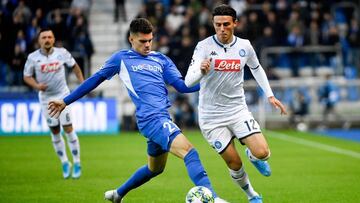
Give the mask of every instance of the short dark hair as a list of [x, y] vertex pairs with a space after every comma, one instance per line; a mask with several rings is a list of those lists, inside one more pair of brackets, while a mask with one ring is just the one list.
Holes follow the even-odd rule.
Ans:
[[216, 16], [231, 16], [235, 22], [236, 18], [236, 12], [233, 8], [228, 5], [224, 4], [222, 4], [220, 5], [215, 7], [212, 13], [213, 17]]
[[148, 34], [152, 32], [153, 31], [153, 27], [150, 21], [144, 18], [139, 18], [132, 20], [130, 24], [130, 33], [134, 34], [139, 33]]
[[49, 31], [53, 32], [54, 35], [54, 32], [52, 31], [53, 30], [47, 27], [44, 27], [43, 29], [42, 27], [38, 33], [38, 37], [40, 37], [40, 35], [42, 32], [46, 32]]

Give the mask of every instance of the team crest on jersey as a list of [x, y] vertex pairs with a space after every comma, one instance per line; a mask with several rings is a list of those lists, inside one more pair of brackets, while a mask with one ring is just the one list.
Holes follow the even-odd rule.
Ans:
[[239, 54], [242, 58], [243, 57], [247, 54], [246, 53], [244, 49], [240, 49]]
[[241, 63], [240, 59], [215, 59], [215, 64], [214, 69], [215, 71], [232, 72], [238, 72], [240, 71], [240, 67]]
[[214, 146], [216, 149], [220, 149], [222, 147], [222, 143], [219, 141], [215, 141]]
[[63, 56], [62, 58], [62, 55], [58, 55], [57, 58], [58, 60], [62, 60]]

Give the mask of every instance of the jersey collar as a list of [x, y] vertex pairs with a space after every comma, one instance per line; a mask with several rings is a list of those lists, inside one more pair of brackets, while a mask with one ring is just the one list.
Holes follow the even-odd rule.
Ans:
[[47, 56], [51, 55], [54, 51], [54, 47], [52, 47], [49, 53], [45, 53], [43, 49], [41, 48], [40, 47], [39, 51], [42, 55]]
[[231, 43], [227, 44], [223, 44], [219, 41], [217, 40], [216, 35], [213, 35], [212, 37], [213, 39], [216, 43], [217, 44], [221, 47], [225, 49], [228, 48], [232, 47], [237, 41], [237, 37], [235, 36], [233, 36], [233, 41]]

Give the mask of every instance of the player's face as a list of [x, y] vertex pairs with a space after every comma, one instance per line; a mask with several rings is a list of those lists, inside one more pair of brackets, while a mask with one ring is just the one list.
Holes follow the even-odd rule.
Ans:
[[152, 42], [153, 38], [153, 34], [151, 33], [146, 34], [142, 33], [137, 33], [135, 34], [130, 34], [129, 40], [134, 50], [142, 55], [148, 55], [151, 51]]
[[45, 31], [40, 33], [39, 38], [38, 40], [41, 48], [46, 50], [48, 51], [54, 46], [55, 40], [54, 35], [52, 31]]
[[226, 44], [231, 43], [233, 35], [235, 26], [236, 28], [236, 23], [231, 16], [214, 16], [213, 21], [213, 25], [215, 29], [216, 35], [219, 41], [224, 44]]

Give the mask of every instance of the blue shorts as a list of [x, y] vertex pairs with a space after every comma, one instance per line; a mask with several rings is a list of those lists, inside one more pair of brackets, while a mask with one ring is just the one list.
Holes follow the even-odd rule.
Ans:
[[171, 119], [167, 117], [159, 117], [161, 118], [157, 118], [150, 121], [145, 125], [143, 129], [140, 129], [140, 132], [148, 139], [147, 144], [148, 145], [147, 150], [148, 155], [153, 156], [157, 156], [162, 154], [166, 152], [169, 152], [171, 144], [175, 137], [181, 133], [181, 131], [178, 126], [174, 123], [173, 123]]

